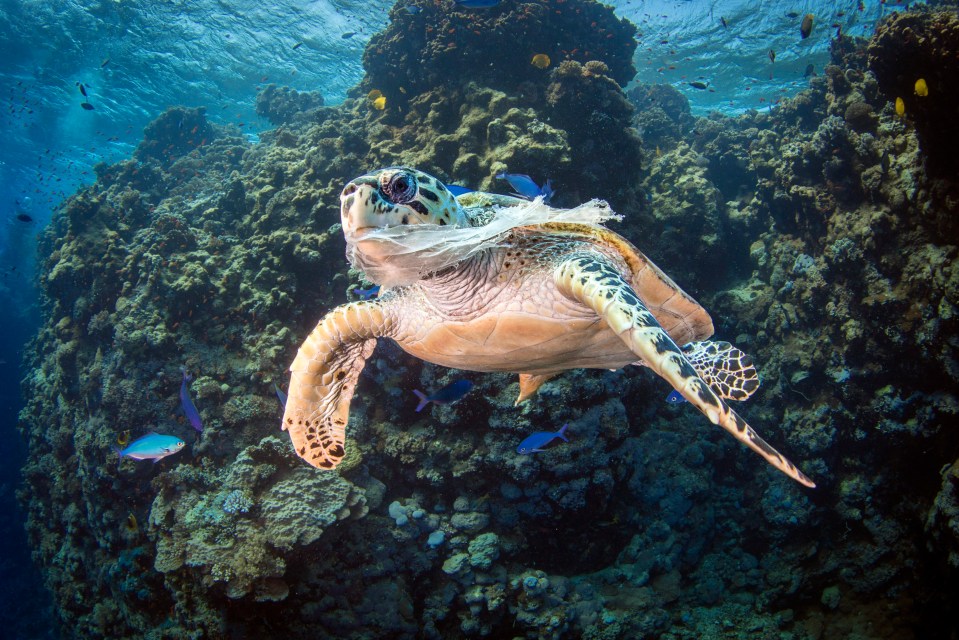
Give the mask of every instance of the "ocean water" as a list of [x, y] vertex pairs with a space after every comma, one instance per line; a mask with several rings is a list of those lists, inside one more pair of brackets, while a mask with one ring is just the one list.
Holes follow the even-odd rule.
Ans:
[[[450, 2], [52, 2], [0, 0], [4, 144], [0, 149], [0, 327], [0, 423], [2, 427], [0, 619], [5, 637], [378, 637], [947, 638], [959, 633], [944, 604], [957, 594], [957, 456], [956, 277], [955, 169], [935, 151], [936, 139], [956, 139], [947, 99], [956, 65], [901, 44], [904, 68], [873, 34], [893, 14], [933, 9], [896, 2], [616, 2], [609, 7], [572, 0], [465, 9]], [[313, 324], [365, 282], [348, 272], [336, 218], [339, 189], [359, 174], [402, 162], [472, 188], [510, 193], [499, 170], [555, 179], [558, 208], [605, 197], [627, 220], [612, 224], [712, 312], [717, 334], [754, 355], [764, 385], [742, 414], [771, 443], [820, 484], [807, 492], [686, 405], [665, 403], [669, 388], [648, 371], [568, 373], [546, 384], [524, 408], [514, 409], [514, 377], [446, 371], [382, 344], [358, 381], [343, 473], [315, 470], [293, 454], [271, 386], [289, 387], [287, 368]], [[187, 439], [186, 451], [157, 463], [117, 463], [110, 448], [155, 430]], [[630, 52], [634, 72], [617, 84], [595, 69], [559, 66], [564, 56], [586, 64], [582, 43]], [[435, 390], [465, 375], [477, 386], [465, 398], [415, 414], [414, 386]], [[531, 458], [514, 454], [523, 437], [568, 423], [572, 440]], [[195, 375], [189, 387], [205, 426], [197, 435], [182, 414], [180, 365]], [[551, 46], [551, 64], [537, 77], [520, 51], [526, 37]], [[270, 85], [323, 95], [318, 111], [287, 95], [256, 103]], [[611, 25], [611, 15], [637, 26], [635, 51]], [[805, 14], [816, 17], [808, 39], [798, 33]], [[915, 81], [930, 79], [930, 107]], [[369, 91], [388, 94], [381, 114]]]

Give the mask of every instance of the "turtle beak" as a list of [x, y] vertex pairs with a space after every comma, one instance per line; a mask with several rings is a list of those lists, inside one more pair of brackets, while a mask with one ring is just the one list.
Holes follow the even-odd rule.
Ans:
[[344, 235], [350, 237], [356, 234], [364, 228], [380, 226], [377, 222], [376, 217], [382, 218], [382, 215], [377, 216], [375, 204], [380, 200], [377, 190], [377, 185], [375, 181], [369, 183], [361, 179], [357, 179], [347, 184], [340, 195], [341, 205], [341, 219]]
[[341, 218], [344, 235], [348, 240], [354, 239], [371, 229], [379, 229], [402, 225], [422, 223], [421, 216], [429, 214], [418, 202], [402, 204], [392, 202], [384, 196], [381, 186], [375, 178], [365, 176], [353, 180], [345, 186], [341, 194]]

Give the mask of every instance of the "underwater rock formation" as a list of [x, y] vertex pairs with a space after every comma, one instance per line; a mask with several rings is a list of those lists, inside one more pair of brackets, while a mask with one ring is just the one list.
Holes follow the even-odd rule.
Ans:
[[689, 102], [683, 94], [671, 85], [652, 85], [638, 84], [629, 89], [627, 96], [634, 106], [635, 110], [634, 124], [646, 148], [651, 149], [660, 148], [664, 150], [671, 148], [691, 131], [695, 121], [691, 114]]
[[283, 600], [288, 592], [283, 577], [286, 572], [285, 554], [299, 547], [307, 547], [318, 540], [328, 526], [346, 518], [359, 519], [368, 513], [366, 493], [338, 474], [316, 474], [297, 463], [285, 441], [273, 435], [248, 448], [215, 475], [199, 475], [184, 465], [158, 478], [154, 484], [157, 494], [150, 511], [149, 524], [157, 530], [155, 568], [162, 573], [172, 573], [184, 567], [191, 568], [192, 580], [206, 587], [223, 582], [229, 598], [240, 598], [254, 591], [256, 600]]
[[169, 110], [149, 124], [144, 132], [144, 138], [134, 153], [134, 158], [141, 161], [157, 160], [165, 167], [169, 167], [174, 161], [195, 149], [213, 141], [215, 134], [205, 117], [205, 108], [182, 108], [178, 107]]
[[497, 90], [469, 83], [457, 89], [441, 88], [428, 91], [410, 102], [408, 114], [400, 127], [371, 127], [369, 145], [379, 153], [401, 159], [403, 164], [420, 167], [452, 182], [467, 184], [494, 191], [505, 184], [494, 179], [496, 173], [522, 167], [531, 167], [550, 176], [573, 175], [570, 141], [565, 131], [547, 123], [547, 118], [517, 99]]
[[[865, 44], [846, 37], [823, 76], [771, 113], [694, 119], [673, 89], [648, 87], [633, 92], [634, 111], [619, 87], [628, 71], [631, 37], [606, 38], [625, 59], [556, 61], [525, 95], [506, 90], [483, 70], [504, 47], [498, 34], [476, 40], [484, 51], [455, 68], [432, 4], [416, 15], [394, 8], [394, 24], [369, 47], [390, 47], [391, 56], [368, 53], [370, 76], [344, 105], [320, 107], [277, 87], [261, 94], [260, 109], [284, 122], [253, 145], [238, 129], [207, 123], [201, 110], [173, 108], [148, 127], [134, 159], [97, 167], [97, 182], [68, 199], [40, 240], [47, 319], [34, 344], [20, 427], [31, 448], [21, 493], [31, 542], [58, 605], [59, 622], [74, 637], [699, 638], [713, 636], [938, 638], [956, 626], [945, 604], [956, 598], [956, 417], [959, 393], [956, 182], [926, 174], [918, 130], [900, 116], [864, 63]], [[792, 485], [682, 406], [664, 403], [668, 390], [645, 370], [569, 372], [545, 383], [533, 400], [514, 408], [518, 387], [514, 376], [467, 374], [477, 387], [464, 401], [417, 414], [411, 388], [435, 389], [463, 375], [425, 364], [383, 343], [367, 364], [352, 407], [349, 458], [333, 473], [318, 472], [298, 461], [278, 427], [281, 411], [274, 391], [311, 326], [361, 281], [344, 260], [337, 199], [344, 181], [378, 166], [405, 163], [470, 186], [506, 192], [493, 176], [504, 169], [562, 177], [564, 205], [592, 195], [609, 197], [626, 219], [617, 227], [711, 311], [720, 337], [732, 340], [755, 357], [764, 385], [742, 410], [759, 431], [776, 440], [821, 483], [812, 493]], [[111, 445], [152, 430], [184, 437], [188, 448], [157, 463], [117, 462]], [[515, 455], [524, 436], [569, 422], [570, 441], [533, 457]], [[195, 375], [191, 390], [205, 428], [197, 435], [180, 413], [180, 365]], [[474, 17], [454, 11], [444, 21], [493, 23], [525, 9], [506, 6]], [[408, 92], [378, 111], [364, 92], [393, 86]], [[615, 21], [607, 7], [573, 1], [556, 5], [606, 16], [603, 29]], [[430, 16], [419, 35], [399, 36], [407, 17]], [[587, 121], [603, 128], [606, 138], [589, 145]], [[643, 159], [631, 122], [643, 124], [646, 147]]]
[[[640, 161], [641, 139], [630, 125], [633, 109], [630, 103], [612, 77], [609, 67], [602, 61], [590, 61], [583, 65], [571, 59], [561, 63], [551, 75], [546, 94], [549, 121], [567, 132], [572, 150], [572, 171], [567, 174], [559, 173], [554, 176], [560, 182], [577, 186], [577, 199], [584, 201], [590, 197], [601, 196], [616, 202], [629, 202], [624, 192], [629, 190]], [[619, 188], [612, 185], [625, 185]]]
[[[904, 104], [904, 115], [916, 128], [923, 151], [927, 158], [930, 170], [944, 177], [954, 177], [959, 171], [959, 159], [955, 150], [959, 147], [959, 90], [956, 80], [959, 69], [959, 17], [954, 9], [948, 10], [893, 13], [879, 27], [868, 48], [869, 66], [887, 99], [893, 101], [900, 97]], [[922, 91], [916, 88], [921, 79], [926, 89]]]
[[616, 17], [611, 7], [588, 0], [534, 0], [519, 4], [505, 3], [478, 11], [463, 7], [417, 1], [395, 6], [390, 13], [391, 22], [384, 31], [373, 36], [364, 54], [364, 67], [368, 74], [360, 86], [364, 92], [374, 89], [381, 91], [390, 102], [403, 105], [412, 97], [441, 86], [459, 84], [460, 78], [512, 93], [529, 94], [525, 98], [535, 102], [548, 75], [547, 71], [530, 63], [535, 54], [544, 54], [555, 63], [568, 59], [584, 64], [590, 61], [603, 61], [609, 69], [608, 75], [623, 86], [636, 74], [632, 56], [637, 46], [635, 25]]
[[255, 109], [257, 114], [268, 119], [273, 125], [280, 125], [290, 121], [296, 116], [318, 108], [324, 105], [324, 100], [320, 92], [299, 92], [291, 88], [269, 84], [258, 93], [256, 100]]

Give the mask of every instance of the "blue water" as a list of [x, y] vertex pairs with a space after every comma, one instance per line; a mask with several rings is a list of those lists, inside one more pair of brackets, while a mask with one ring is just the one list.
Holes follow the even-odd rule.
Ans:
[[[0, 88], [4, 97], [0, 154], [0, 328], [0, 434], [5, 444], [0, 462], [0, 533], [5, 541], [0, 573], [0, 626], [18, 637], [43, 637], [50, 633], [45, 623], [48, 602], [32, 569], [13, 494], [23, 450], [15, 430], [23, 345], [38, 325], [40, 305], [33, 286], [35, 237], [61, 200], [93, 180], [93, 165], [128, 157], [141, 137], [144, 126], [170, 105], [206, 106], [210, 121], [241, 124], [252, 139], [269, 124], [256, 117], [253, 107], [256, 91], [268, 82], [322, 92], [328, 104], [338, 104], [362, 77], [362, 52], [370, 36], [386, 25], [390, 2], [208, 0], [157, 1], [105, 0], [98, 2], [3, 0], [0, 4]], [[861, 12], [854, 2], [692, 2], [627, 0], [614, 3], [617, 13], [638, 25], [641, 34], [636, 56], [637, 82], [674, 84], [690, 99], [694, 114], [768, 108], [805, 87], [807, 64], [820, 72], [828, 57], [828, 44], [838, 22], [846, 35], [870, 35], [883, 12], [897, 9], [894, 5], [870, 1]], [[799, 19], [789, 13], [817, 15], [813, 36], [803, 41], [799, 36]], [[93, 110], [84, 110], [78, 83], [85, 85]], [[693, 89], [691, 81], [708, 82], [708, 90]]]
[[[714, 110], [731, 115], [753, 108], [766, 108], [780, 98], [790, 97], [807, 85], [806, 68], [811, 63], [819, 74], [827, 62], [829, 42], [836, 32], [833, 23], [841, 25], [843, 35], [868, 37], [883, 14], [901, 8], [894, 3], [867, 2], [861, 12], [854, 2], [743, 2], [631, 1], [614, 3], [619, 15], [626, 17], [639, 27], [641, 34], [636, 59], [637, 81], [648, 84], [669, 83], [680, 89], [690, 101], [693, 114], [702, 116]], [[811, 35], [803, 40], [799, 33], [800, 17], [808, 13], [816, 17]], [[690, 87], [688, 83], [696, 80], [707, 81], [714, 92]], [[769, 50], [775, 51], [775, 62], [769, 60]]]

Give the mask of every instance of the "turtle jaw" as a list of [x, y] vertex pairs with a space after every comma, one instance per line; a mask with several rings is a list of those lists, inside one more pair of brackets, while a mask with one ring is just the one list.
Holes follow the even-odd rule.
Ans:
[[384, 226], [382, 213], [373, 213], [377, 209], [376, 204], [379, 200], [375, 183], [371, 185], [358, 179], [347, 184], [340, 197], [341, 205], [341, 221], [344, 235], [349, 240], [357, 237], [373, 228], [379, 228]]

